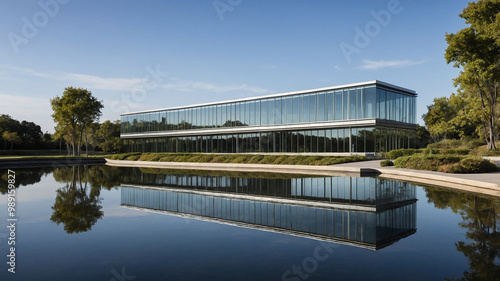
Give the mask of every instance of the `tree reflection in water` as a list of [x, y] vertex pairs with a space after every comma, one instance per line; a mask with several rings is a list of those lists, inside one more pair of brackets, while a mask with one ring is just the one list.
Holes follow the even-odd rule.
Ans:
[[[15, 188], [17, 188], [20, 186], [26, 186], [35, 184], [41, 181], [41, 178], [45, 175], [51, 173], [53, 169], [52, 167], [40, 167], [42, 168], [24, 169], [20, 168], [15, 170], [16, 174], [16, 180], [14, 184]], [[6, 171], [5, 173], [1, 173], [0, 178], [0, 193], [5, 195], [8, 191], [8, 174]]]
[[464, 272], [464, 277], [458, 280], [500, 280], [500, 199], [489, 197], [469, 193], [444, 190], [446, 189], [426, 187], [428, 202], [433, 203], [437, 208], [444, 209], [449, 208], [455, 213], [459, 213], [464, 221], [458, 224], [466, 230], [467, 241], [459, 241], [455, 243], [457, 250], [465, 255], [469, 260], [470, 271]]
[[70, 234], [84, 232], [90, 230], [95, 223], [103, 217], [100, 193], [102, 188], [109, 189], [120, 185], [120, 169], [107, 166], [85, 166], [77, 166], [56, 168], [53, 173], [55, 180], [66, 184], [64, 187], [57, 190], [55, 202], [52, 207], [53, 213], [50, 220], [58, 224], [63, 223], [65, 231]]

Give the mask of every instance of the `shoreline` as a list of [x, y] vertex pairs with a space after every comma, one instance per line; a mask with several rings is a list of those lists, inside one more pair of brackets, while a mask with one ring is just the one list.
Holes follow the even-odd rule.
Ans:
[[[171, 162], [135, 161], [105, 159], [106, 165], [122, 167], [131, 167], [154, 168], [195, 170], [213, 170], [230, 171], [253, 172], [264, 172], [326, 176], [371, 176], [394, 180], [406, 181], [418, 184], [431, 185], [494, 196], [500, 198], [500, 173], [476, 174], [449, 174], [437, 172], [405, 169], [390, 167], [380, 167], [380, 160], [347, 163], [328, 166], [288, 165], [258, 164], [205, 163]], [[476, 177], [483, 180], [475, 179]]]
[[107, 159], [100, 157], [62, 157], [37, 157], [15, 158], [0, 158], [0, 169], [27, 168], [31, 168], [51, 166], [67, 166], [87, 164], [105, 164]]

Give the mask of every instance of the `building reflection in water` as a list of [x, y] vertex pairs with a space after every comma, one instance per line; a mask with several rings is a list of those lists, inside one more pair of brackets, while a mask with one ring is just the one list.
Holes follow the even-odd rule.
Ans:
[[264, 230], [358, 246], [371, 249], [380, 249], [416, 232], [416, 188], [412, 184], [366, 177], [334, 177], [258, 178], [250, 176], [237, 178], [226, 176], [167, 174], [148, 174], [142, 173], [130, 178], [130, 182], [121, 186], [121, 202], [123, 206], [174, 215]]

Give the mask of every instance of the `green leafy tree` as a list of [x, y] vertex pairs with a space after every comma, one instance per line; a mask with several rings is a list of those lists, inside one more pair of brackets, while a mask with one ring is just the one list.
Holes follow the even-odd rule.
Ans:
[[435, 98], [433, 104], [428, 107], [428, 112], [422, 116], [424, 121], [430, 132], [436, 140], [445, 139], [452, 137], [457, 134], [457, 130], [455, 125], [452, 121], [455, 116], [457, 116], [459, 109], [455, 101], [454, 94], [450, 98], [444, 97], [439, 98]]
[[446, 39], [448, 46], [446, 50], [445, 57], [448, 63], [453, 63], [454, 67], [461, 68], [461, 72], [455, 80], [455, 85], [460, 87], [465, 94], [479, 98], [481, 109], [481, 118], [487, 133], [486, 141], [488, 145], [488, 149], [496, 149], [495, 142], [497, 139], [497, 131], [496, 124], [498, 112], [497, 103], [500, 78], [500, 1], [496, 0], [481, 0], [476, 2], [471, 2], [463, 11], [460, 15], [470, 26], [461, 30], [455, 34], [447, 34]]
[[421, 126], [417, 124], [416, 139], [417, 144], [417, 148], [425, 148], [431, 141], [431, 136], [430, 132], [425, 126]]
[[85, 132], [86, 146], [88, 146], [91, 150], [93, 153], [95, 150], [95, 148], [99, 146], [101, 142], [100, 135], [99, 137], [99, 132], [100, 124], [98, 123], [92, 123], [92, 124], [88, 126]]
[[22, 139], [18, 136], [17, 132], [13, 132], [5, 131], [2, 135], [2, 137], [6, 143], [10, 143], [11, 145], [10, 149], [12, 150], [14, 145], [19, 145], [22, 143]]
[[43, 140], [43, 134], [40, 126], [32, 122], [29, 122], [25, 120], [20, 123], [20, 130], [18, 133], [22, 140], [23, 146], [23, 148], [31, 149], [40, 148], [42, 144]]
[[104, 152], [116, 151], [120, 151], [122, 146], [122, 141], [120, 137], [120, 121], [118, 120], [114, 122], [107, 120], [100, 125], [99, 133], [101, 138], [101, 142], [100, 147]]
[[[73, 155], [80, 155], [81, 142], [85, 131], [91, 124], [98, 120], [101, 115], [101, 110], [103, 107], [102, 102], [93, 97], [91, 92], [85, 89], [69, 87], [68, 86], [63, 93], [62, 97], [57, 97], [51, 100], [51, 105], [54, 112], [52, 116], [56, 124], [56, 132], [59, 132], [59, 135], [68, 135], [73, 151]], [[88, 144], [87, 146], [87, 155], [88, 153]]]
[[428, 107], [428, 112], [422, 116], [427, 126], [434, 141], [438, 141], [442, 139], [463, 137], [467, 136], [472, 137], [476, 136], [476, 133], [480, 133], [483, 123], [482, 123], [480, 114], [481, 110], [477, 98], [473, 96], [464, 95], [462, 92], [458, 94], [452, 94], [448, 99], [447, 97], [435, 98], [433, 104]]

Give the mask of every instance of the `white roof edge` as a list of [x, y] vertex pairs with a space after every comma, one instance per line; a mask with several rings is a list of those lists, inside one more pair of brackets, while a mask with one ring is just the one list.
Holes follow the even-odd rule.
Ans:
[[238, 99], [233, 100], [229, 100], [199, 104], [166, 108], [140, 111], [135, 112], [121, 113], [120, 116], [130, 115], [144, 113], [149, 113], [168, 110], [184, 109], [189, 108], [222, 104], [237, 102], [248, 101], [269, 98], [287, 96], [315, 92], [337, 90], [337, 89], [346, 88], [357, 87], [371, 85], [379, 85], [391, 88], [412, 94], [417, 95], [415, 91], [388, 83], [378, 80], [373, 80], [364, 82], [347, 84], [335, 86], [297, 91], [276, 94]]

